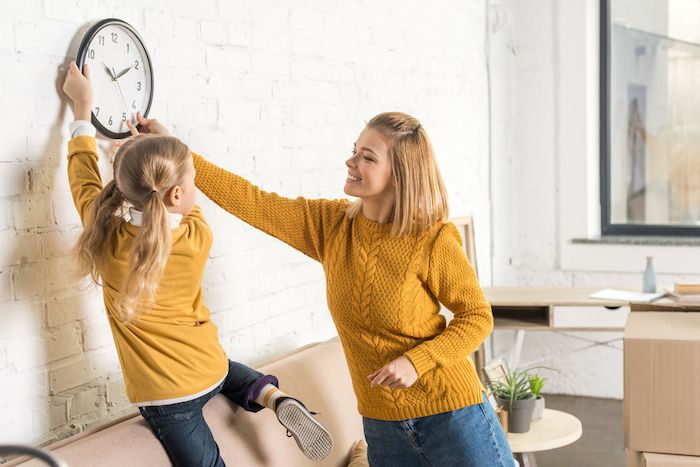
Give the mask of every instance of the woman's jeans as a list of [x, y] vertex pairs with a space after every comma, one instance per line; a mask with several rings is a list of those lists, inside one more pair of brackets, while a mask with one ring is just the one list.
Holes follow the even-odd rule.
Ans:
[[485, 402], [449, 412], [418, 418], [399, 421], [386, 421], [363, 418], [365, 438], [368, 444], [368, 459], [371, 467], [424, 467], [428, 466], [441, 467], [513, 467], [515, 463], [507, 440], [498, 418], [488, 399], [484, 397]]
[[140, 412], [164, 447], [174, 466], [214, 466], [219, 467], [225, 465], [219, 454], [219, 449], [203, 416], [202, 407], [219, 392], [247, 411], [256, 412], [264, 408], [254, 402], [261, 389], [268, 383], [278, 386], [277, 379], [271, 375], [265, 375], [244, 365], [229, 360], [229, 369], [228, 374], [222, 384], [209, 393], [194, 400], [169, 405], [140, 407]]

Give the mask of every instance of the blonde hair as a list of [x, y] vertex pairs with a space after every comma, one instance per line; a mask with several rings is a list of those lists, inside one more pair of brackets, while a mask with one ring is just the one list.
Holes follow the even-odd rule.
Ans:
[[[430, 229], [440, 221], [445, 221], [448, 217], [448, 196], [437, 163], [434, 150], [428, 134], [418, 120], [408, 114], [397, 112], [388, 112], [377, 115], [368, 122], [366, 127], [379, 131], [386, 137], [389, 149], [388, 153], [396, 189], [396, 200], [392, 217], [391, 235], [395, 237], [418, 235]], [[362, 208], [362, 200], [360, 199], [348, 205], [346, 213], [352, 219]]]
[[114, 250], [118, 226], [123, 222], [122, 217], [128, 202], [143, 213], [141, 227], [133, 242], [129, 255], [128, 270], [115, 304], [117, 315], [124, 323], [140, 316], [152, 306], [165, 265], [171, 252], [172, 242], [168, 212], [161, 196], [183, 181], [188, 169], [188, 159], [192, 156], [189, 148], [175, 137], [160, 135], [140, 135], [125, 143], [116, 154], [114, 162], [114, 179], [105, 185], [90, 207], [84, 223], [84, 230], [80, 236], [74, 249], [78, 265], [78, 271], [84, 276], [90, 276], [93, 282], [99, 285], [109, 266], [110, 254]]

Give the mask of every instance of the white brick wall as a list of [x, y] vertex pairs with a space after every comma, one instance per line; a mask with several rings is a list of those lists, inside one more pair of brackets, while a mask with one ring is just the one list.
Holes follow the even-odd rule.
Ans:
[[[343, 198], [344, 162], [365, 121], [380, 111], [403, 110], [420, 118], [434, 140], [450, 192], [454, 214], [476, 214], [481, 272], [488, 276], [489, 229], [488, 174], [488, 92], [485, 55], [486, 2], [473, 0], [399, 1], [201, 1], [195, 9], [189, 0], [170, 1], [155, 7], [138, 1], [3, 1], [0, 25], [0, 256], [0, 443], [48, 443], [130, 411], [100, 294], [70, 280], [69, 252], [81, 227], [68, 192], [65, 161], [68, 123], [73, 115], [60, 91], [63, 70], [90, 24], [102, 18], [119, 17], [134, 25], [146, 41], [155, 66], [155, 102], [151, 114], [170, 126], [175, 134], [214, 162], [247, 177], [264, 188], [288, 196]], [[326, 308], [322, 268], [303, 255], [254, 230], [225, 213], [200, 195], [199, 200], [216, 236], [203, 283], [205, 299], [220, 330], [220, 339], [231, 358], [253, 365], [309, 342], [330, 338], [336, 333]], [[100, 141], [102, 176], [109, 179], [110, 142]]]

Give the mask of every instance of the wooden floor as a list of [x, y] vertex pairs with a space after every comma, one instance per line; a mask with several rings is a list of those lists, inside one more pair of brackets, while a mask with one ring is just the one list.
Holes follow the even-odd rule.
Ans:
[[623, 448], [623, 424], [622, 401], [610, 399], [545, 394], [546, 407], [563, 411], [573, 414], [581, 420], [583, 428], [583, 433], [580, 439], [571, 445], [548, 451], [539, 452], [535, 454], [538, 467], [624, 467], [626, 462], [625, 452]]

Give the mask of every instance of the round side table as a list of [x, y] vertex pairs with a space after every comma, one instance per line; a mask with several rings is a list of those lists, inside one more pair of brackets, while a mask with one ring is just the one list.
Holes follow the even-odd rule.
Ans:
[[508, 433], [508, 441], [512, 451], [522, 467], [537, 467], [534, 452], [554, 449], [568, 445], [578, 440], [582, 434], [582, 424], [578, 418], [565, 412], [551, 409], [545, 409], [543, 418], [532, 421], [530, 429], [527, 433]]

